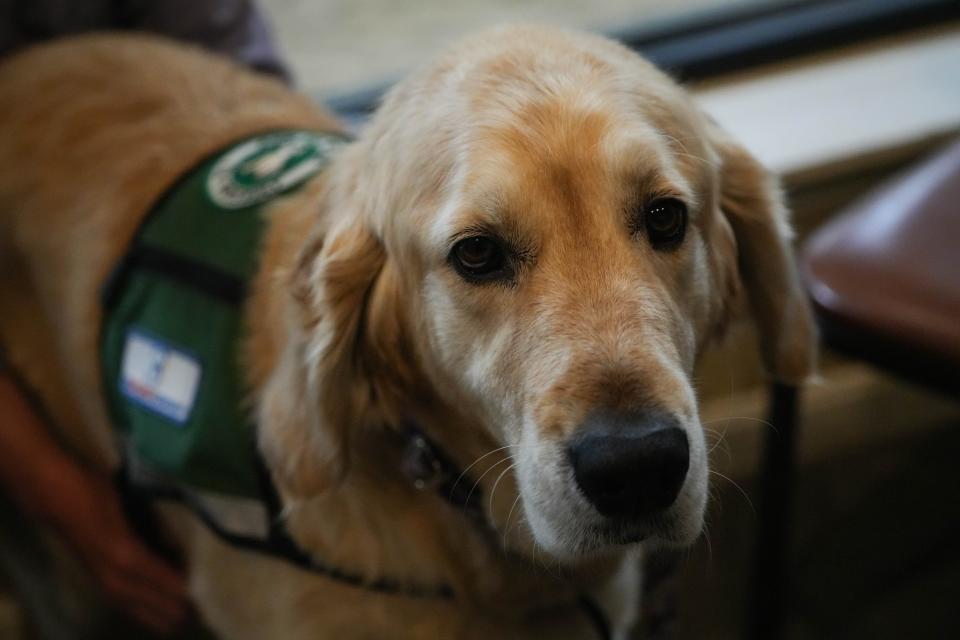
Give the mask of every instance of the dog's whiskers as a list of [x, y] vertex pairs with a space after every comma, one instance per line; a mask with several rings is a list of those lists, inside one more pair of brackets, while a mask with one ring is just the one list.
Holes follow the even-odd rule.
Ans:
[[737, 483], [732, 479], [725, 475], [717, 471], [710, 469], [709, 473], [725, 479], [738, 490], [740, 494], [744, 497], [754, 514], [756, 514], [756, 510], [747, 492]]
[[708, 566], [712, 566], [713, 556], [712, 543], [710, 537], [710, 530], [708, 522], [704, 522], [703, 533], [704, 531], [704, 539], [707, 546], [708, 552]]
[[[678, 155], [686, 156], [705, 165], [712, 167], [716, 166], [716, 163], [709, 160], [708, 159], [688, 152], [684, 143], [677, 137], [661, 132], [663, 136], [672, 141], [679, 147], [680, 151], [673, 151]], [[683, 140], [692, 139], [694, 137], [684, 137]]]
[[505, 523], [504, 527], [503, 540], [503, 545], [505, 549], [507, 545], [507, 539], [510, 529], [510, 522], [515, 509], [519, 502], [521, 498], [521, 494], [518, 492], [516, 497], [508, 513]]
[[491, 455], [500, 451], [513, 448], [519, 448], [521, 444], [510, 444], [492, 450], [480, 456], [467, 466], [460, 474], [455, 481], [451, 489], [451, 493], [453, 493], [461, 480], [465, 477], [469, 470], [475, 466], [480, 462]]
[[477, 478], [467, 495], [464, 501], [464, 508], [470, 503], [470, 499], [484, 477], [501, 464], [512, 459], [508, 455], [493, 464]]
[[516, 461], [502, 471], [494, 483], [492, 487], [488, 501], [488, 513], [493, 514], [493, 504], [495, 493], [500, 482], [505, 475], [511, 470], [516, 467]]
[[716, 438], [715, 441], [707, 452], [708, 455], [712, 454], [714, 450], [722, 446], [724, 447], [723, 450], [729, 458], [731, 452], [725, 441], [726, 429], [721, 432], [707, 427], [704, 427], [705, 434]]
[[759, 423], [769, 427], [776, 432], [777, 428], [774, 424], [767, 420], [749, 416], [728, 416], [730, 417], [721, 418], [701, 423], [705, 426], [726, 420], [728, 423], [735, 420], [744, 420]]

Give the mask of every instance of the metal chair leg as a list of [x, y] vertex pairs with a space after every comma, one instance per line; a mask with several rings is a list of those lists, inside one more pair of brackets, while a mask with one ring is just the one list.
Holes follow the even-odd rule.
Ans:
[[774, 383], [770, 391], [769, 419], [774, 428], [767, 429], [760, 477], [760, 492], [753, 589], [749, 619], [751, 637], [757, 640], [775, 640], [783, 637], [789, 579], [787, 570], [790, 524], [795, 477], [798, 409], [798, 389], [793, 386]]

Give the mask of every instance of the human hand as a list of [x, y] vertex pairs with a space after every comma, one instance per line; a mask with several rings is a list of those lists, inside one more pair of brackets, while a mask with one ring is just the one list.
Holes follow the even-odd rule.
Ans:
[[45, 490], [40, 493], [42, 505], [37, 505], [37, 512], [60, 533], [94, 575], [98, 583], [110, 600], [124, 613], [153, 631], [164, 635], [172, 633], [184, 624], [188, 615], [189, 607], [184, 576], [147, 548], [136, 535], [125, 518], [117, 491], [108, 477], [82, 467], [73, 461], [64, 462], [61, 458], [46, 475]]

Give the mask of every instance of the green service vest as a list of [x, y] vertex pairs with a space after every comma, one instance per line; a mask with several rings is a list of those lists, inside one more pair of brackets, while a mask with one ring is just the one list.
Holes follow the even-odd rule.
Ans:
[[275, 131], [246, 138], [199, 164], [162, 197], [139, 231], [129, 251], [105, 289], [101, 351], [103, 388], [114, 425], [123, 435], [127, 457], [167, 483], [231, 496], [261, 498], [260, 482], [255, 463], [255, 436], [239, 365], [240, 343], [244, 330], [242, 307], [247, 283], [256, 272], [258, 250], [265, 223], [261, 211], [276, 197], [294, 191], [328, 164], [332, 151], [346, 141], [339, 135], [302, 131]]

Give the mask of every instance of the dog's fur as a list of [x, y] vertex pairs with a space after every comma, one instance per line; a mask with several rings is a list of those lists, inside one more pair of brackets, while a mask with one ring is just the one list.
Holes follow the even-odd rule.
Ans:
[[[294, 539], [326, 562], [369, 576], [454, 586], [454, 602], [383, 595], [357, 589], [224, 546], [176, 507], [162, 513], [189, 561], [191, 590], [207, 623], [225, 638], [411, 637], [434, 638], [592, 637], [587, 621], [573, 603], [579, 590], [596, 596], [622, 636], [635, 620], [639, 586], [636, 540], [689, 545], [699, 533], [706, 498], [707, 462], [691, 376], [698, 353], [724, 328], [744, 292], [758, 327], [767, 368], [782, 380], [802, 381], [813, 367], [813, 329], [792, 263], [786, 207], [772, 177], [701, 113], [683, 90], [635, 54], [598, 36], [519, 26], [475, 36], [395, 88], [359, 140], [345, 149], [323, 175], [270, 210], [260, 265], [246, 312], [250, 333], [243, 353], [263, 453], [280, 488]], [[338, 124], [303, 97], [205, 53], [140, 36], [103, 35], [78, 38], [37, 48], [0, 63], [0, 334], [12, 363], [41, 397], [66, 441], [89, 463], [108, 469], [118, 462], [102, 399], [98, 371], [99, 289], [154, 199], [199, 158], [248, 133], [283, 126], [335, 130]], [[690, 440], [691, 466], [677, 502], [657, 521], [626, 529], [609, 526], [576, 489], [563, 446], [586, 415], [597, 410], [638, 410], [650, 405], [675, 416]], [[388, 431], [412, 416], [478, 481], [495, 535], [490, 536], [430, 492], [417, 492], [400, 472], [400, 454]], [[457, 235], [479, 227], [523, 248], [523, 260], [512, 284], [470, 284], [459, 277], [446, 258]], [[655, 196], [684, 199], [691, 213], [687, 235], [679, 249], [663, 253], [631, 230], [631, 215]]]

